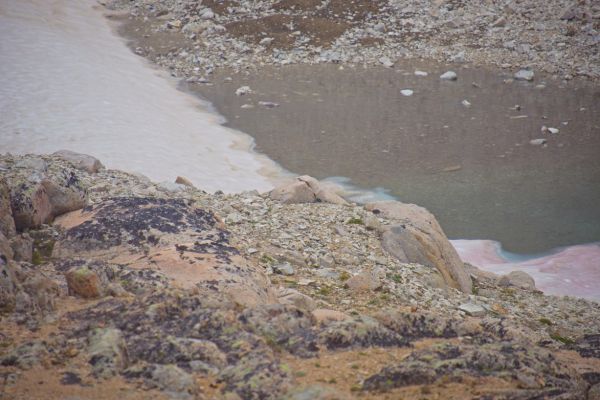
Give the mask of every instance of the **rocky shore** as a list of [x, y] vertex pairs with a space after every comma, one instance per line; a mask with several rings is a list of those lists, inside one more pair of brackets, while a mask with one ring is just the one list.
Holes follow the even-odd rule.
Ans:
[[65, 151], [50, 155], [0, 156], [0, 399], [114, 399], [182, 398], [187, 399], [339, 399], [363, 398], [600, 399], [600, 304], [578, 298], [546, 296], [535, 288], [535, 281], [522, 272], [498, 277], [461, 262], [432, 214], [420, 207], [396, 202], [381, 202], [360, 206], [339, 198], [334, 188], [307, 176], [299, 177], [268, 193], [210, 194], [192, 186], [183, 176], [175, 182], [154, 183], [142, 176], [106, 169], [93, 157]]
[[600, 77], [600, 7], [594, 0], [572, 1], [562, 0], [540, 3], [534, 0], [497, 2], [448, 0], [430, 1], [383, 0], [379, 1], [361, 0], [350, 1], [280, 0], [247, 1], [243, 0], [166, 1], [150, 0], [102, 0], [103, 5], [127, 22], [121, 31], [130, 38], [136, 52], [171, 70], [174, 75], [201, 82], [210, 82], [210, 75], [216, 68], [229, 68], [236, 70], [256, 69], [263, 65], [338, 63], [353, 65], [380, 65], [391, 68], [401, 58], [423, 58], [437, 61], [499, 67], [514, 72], [517, 79], [532, 79], [534, 70], [565, 81], [576, 77], [595, 80]]

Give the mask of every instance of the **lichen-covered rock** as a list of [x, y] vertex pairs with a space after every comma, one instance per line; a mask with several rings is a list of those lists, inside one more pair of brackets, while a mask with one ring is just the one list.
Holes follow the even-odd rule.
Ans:
[[4, 356], [0, 358], [0, 365], [5, 366], [13, 366], [27, 370], [43, 362], [48, 355], [48, 353], [45, 343], [38, 341], [30, 341], [32, 342], [27, 342], [17, 347]]
[[54, 257], [62, 258], [79, 257], [92, 258], [118, 264], [126, 264], [133, 269], [156, 269], [171, 279], [175, 285], [185, 288], [197, 287], [227, 293], [240, 304], [249, 305], [275, 303], [276, 297], [264, 272], [247, 262], [230, 242], [230, 235], [212, 212], [199, 208], [192, 202], [180, 199], [136, 198], [112, 198], [88, 208], [61, 217], [55, 222], [66, 229], [65, 237], [54, 246]]
[[[5, 254], [0, 253], [0, 314], [11, 312], [15, 309], [15, 297], [18, 282], [14, 272], [10, 265], [11, 262]], [[0, 238], [1, 243], [1, 237]]]
[[447, 238], [434, 216], [425, 209], [413, 204], [406, 204], [395, 201], [385, 201], [367, 204], [365, 208], [373, 213], [398, 223], [383, 231], [382, 244], [385, 250], [402, 262], [412, 262], [437, 268], [447, 284], [466, 293], [471, 293], [472, 287], [471, 279], [457, 253]]
[[280, 364], [274, 360], [272, 355], [268, 354], [255, 354], [247, 355], [249, 356], [242, 359], [236, 364], [224, 369], [219, 376], [219, 380], [224, 382], [224, 392], [235, 392], [243, 399], [279, 399], [290, 387], [291, 379], [287, 370]]
[[6, 175], [7, 183], [10, 189], [10, 203], [16, 229], [20, 231], [38, 227], [42, 224], [49, 222], [55, 217], [67, 212], [82, 208], [85, 203], [85, 189], [76, 172], [70, 168], [63, 168], [53, 164], [49, 166], [42, 158], [23, 158], [16, 162]]
[[0, 233], [1, 233], [8, 238], [10, 238], [15, 235], [16, 231], [15, 225], [12, 213], [10, 198], [10, 190], [5, 178], [0, 176]]
[[74, 295], [89, 299], [94, 298], [101, 297], [104, 291], [99, 277], [95, 272], [84, 267], [75, 268], [67, 272], [65, 276], [68, 285], [69, 295]]
[[550, 351], [511, 343], [493, 343], [479, 346], [443, 344], [424, 350], [416, 351], [397, 364], [383, 368], [380, 372], [366, 379], [362, 389], [369, 391], [385, 391], [390, 389], [412, 385], [424, 385], [433, 383], [439, 379], [444, 378], [445, 382], [460, 381], [464, 376], [479, 377], [493, 377], [510, 381], [517, 377], [521, 381], [520, 386], [527, 390], [527, 398], [563, 395], [563, 398], [581, 398], [581, 379], [569, 366], [557, 361]]
[[409, 343], [407, 339], [399, 335], [395, 332], [387, 328], [371, 317], [364, 316], [360, 316], [353, 319], [330, 323], [319, 335], [319, 341], [325, 345], [328, 349], [353, 348], [358, 347], [385, 346], [407, 346]]
[[19, 261], [32, 262], [33, 248], [33, 239], [29, 234], [23, 233], [12, 238], [11, 243], [11, 247], [14, 253], [14, 260]]
[[282, 304], [287, 304], [292, 305], [300, 309], [307, 311], [313, 311], [317, 307], [315, 301], [310, 297], [294, 289], [288, 288], [281, 288], [277, 291], [278, 301]]
[[405, 338], [412, 340], [416, 340], [426, 338], [440, 337], [447, 338], [456, 337], [458, 328], [461, 322], [429, 313], [409, 312], [405, 312], [393, 310], [385, 310], [375, 315], [375, 317], [381, 324]]
[[121, 331], [113, 328], [99, 328], [90, 332], [88, 352], [90, 355], [89, 363], [92, 365], [92, 369], [94, 376], [104, 378], [109, 378], [117, 374], [128, 366], [128, 356], [126, 344]]
[[323, 185], [317, 180], [309, 176], [300, 176], [290, 183], [284, 184], [272, 190], [269, 194], [271, 199], [287, 204], [323, 202], [344, 205], [348, 203], [327, 186]]
[[340, 400], [349, 399], [348, 395], [340, 392], [332, 388], [327, 387], [319, 385], [313, 385], [311, 386], [294, 389], [283, 398], [285, 400]]
[[60, 150], [51, 154], [69, 162], [77, 169], [85, 171], [89, 173], [96, 173], [104, 168], [103, 164], [97, 159], [95, 157], [85, 154], [75, 152], [68, 150]]

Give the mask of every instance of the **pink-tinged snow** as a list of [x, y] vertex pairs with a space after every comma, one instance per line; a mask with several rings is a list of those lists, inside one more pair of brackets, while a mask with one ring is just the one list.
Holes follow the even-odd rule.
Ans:
[[518, 262], [511, 262], [501, 255], [501, 248], [498, 242], [487, 240], [451, 240], [462, 260], [478, 267], [483, 270], [499, 274], [505, 274], [511, 271], [520, 270], [529, 274], [535, 279], [536, 287], [547, 294], [575, 296], [600, 301], [600, 243], [577, 245], [555, 250], [551, 254]]

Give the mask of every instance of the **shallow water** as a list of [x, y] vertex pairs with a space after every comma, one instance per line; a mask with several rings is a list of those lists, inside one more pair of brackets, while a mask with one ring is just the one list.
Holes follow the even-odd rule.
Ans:
[[91, 154], [99, 158], [107, 167], [140, 172], [157, 181], [167, 180], [172, 181], [179, 175], [185, 176], [201, 188], [211, 191], [220, 189], [228, 192], [254, 189], [267, 190], [273, 186], [268, 176], [277, 174], [279, 170], [271, 161], [252, 152], [252, 138], [220, 125], [221, 119], [196, 99], [182, 93], [160, 72], [150, 67], [145, 60], [133, 54], [113, 32], [107, 21], [94, 7], [95, 1], [59, 0], [0, 0], [0, 152], [27, 153], [49, 153], [63, 148]]
[[[504, 249], [516, 253], [542, 253], [557, 247], [600, 241], [600, 88], [581, 82], [562, 85], [536, 77], [535, 83], [505, 82], [501, 72], [453, 66], [459, 77], [455, 82], [441, 81], [438, 76], [449, 67], [423, 62], [407, 62], [390, 69], [339, 68], [335, 66], [289, 66], [282, 68], [262, 68], [258, 73], [231, 75], [233, 83], [221, 83], [226, 74], [214, 78], [217, 84], [192, 87], [211, 102], [228, 120], [228, 125], [251, 134], [256, 140], [258, 149], [291, 171], [309, 174], [321, 179], [333, 176], [349, 177], [354, 185], [364, 188], [387, 188], [387, 194], [426, 207], [435, 214], [449, 237], [459, 239], [488, 239], [501, 242]], [[255, 93], [245, 96], [234, 96], [235, 89], [243, 85], [249, 85]], [[528, 141], [544, 137], [548, 142], [546, 147], [531, 146]], [[268, 108], [258, 105], [259, 100], [279, 103], [280, 107]], [[559, 134], [542, 133], [542, 126], [559, 128]], [[401, 95], [403, 89], [414, 90], [412, 97]], [[429, 72], [425, 77], [414, 75], [416, 69]], [[463, 106], [463, 100], [470, 102], [470, 107]], [[240, 108], [246, 103], [254, 108]], [[544, 82], [546, 88], [535, 88]]]

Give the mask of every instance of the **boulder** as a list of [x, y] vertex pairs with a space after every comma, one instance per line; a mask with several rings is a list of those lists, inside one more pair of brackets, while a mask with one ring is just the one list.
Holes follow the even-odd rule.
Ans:
[[511, 271], [509, 274], [501, 276], [498, 283], [501, 286], [513, 286], [518, 287], [522, 289], [529, 290], [536, 290], [535, 281], [530, 275], [523, 271]]
[[307, 311], [312, 311], [316, 308], [316, 304], [314, 300], [310, 297], [294, 289], [288, 288], [280, 288], [277, 293], [278, 301], [282, 304], [287, 304], [292, 305], [300, 309]]
[[287, 204], [323, 202], [344, 205], [348, 203], [329, 187], [320, 183], [316, 179], [309, 176], [300, 176], [290, 183], [284, 184], [272, 190], [269, 195], [271, 199]]
[[101, 296], [103, 291], [100, 279], [96, 273], [88, 268], [83, 267], [81, 268], [74, 268], [67, 272], [65, 276], [68, 285], [69, 295], [76, 295], [85, 298], [96, 298]]
[[471, 279], [456, 251], [447, 238], [434, 216], [426, 209], [413, 204], [406, 204], [395, 201], [385, 201], [367, 204], [365, 208], [377, 215], [397, 223], [383, 229], [382, 238], [382, 245], [385, 250], [402, 262], [409, 263], [417, 263], [427, 266], [436, 268], [443, 277], [446, 284], [467, 293], [471, 293], [472, 287]]
[[15, 226], [18, 231], [34, 228], [51, 221], [55, 217], [67, 212], [82, 208], [85, 203], [85, 191], [84, 186], [74, 169], [62, 167], [56, 163], [48, 167], [44, 160], [36, 158], [24, 158], [16, 162], [6, 175], [7, 183], [10, 189], [10, 203]]
[[345, 282], [345, 286], [351, 290], [357, 292], [369, 291], [373, 291], [381, 287], [381, 282], [377, 276], [373, 273], [368, 271], [364, 271], [360, 273], [351, 277]]
[[113, 328], [98, 328], [90, 332], [88, 352], [90, 356], [89, 362], [92, 366], [92, 372], [94, 376], [102, 378], [109, 378], [116, 375], [128, 366], [128, 357], [126, 344], [121, 331]]
[[104, 168], [103, 164], [99, 160], [92, 156], [85, 154], [75, 152], [68, 150], [60, 150], [52, 154], [52, 155], [60, 158], [71, 163], [75, 168], [92, 174], [98, 172]]

